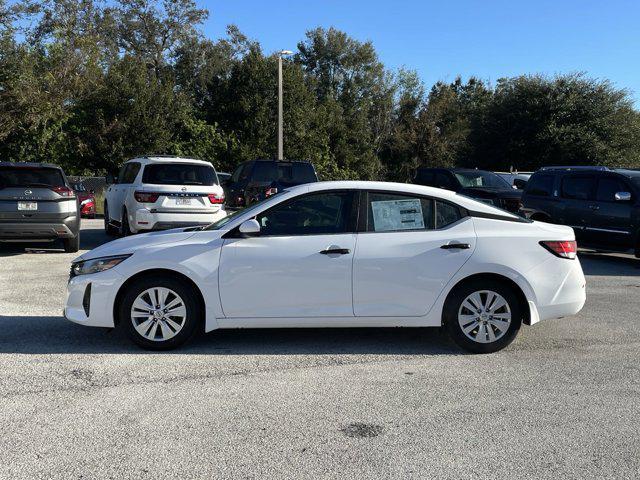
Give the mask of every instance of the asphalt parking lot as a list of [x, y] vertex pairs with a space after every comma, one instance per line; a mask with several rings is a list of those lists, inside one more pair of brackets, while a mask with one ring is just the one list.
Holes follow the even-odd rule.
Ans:
[[[147, 353], [132, 345], [121, 332], [84, 328], [61, 318], [69, 262], [77, 255], [36, 248], [32, 250], [4, 245], [0, 251], [0, 478], [353, 478], [587, 478], [636, 479], [640, 477], [640, 261], [628, 256], [582, 254], [581, 259], [588, 281], [588, 301], [580, 315], [523, 328], [514, 344], [500, 353], [482, 356], [466, 355], [436, 329], [388, 329], [228, 331], [207, 333], [175, 353]], [[82, 249], [92, 248], [105, 241], [100, 220], [83, 221]]]

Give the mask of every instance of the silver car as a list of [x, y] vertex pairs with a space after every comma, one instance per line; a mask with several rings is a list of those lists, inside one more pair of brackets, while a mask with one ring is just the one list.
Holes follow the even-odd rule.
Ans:
[[61, 168], [55, 165], [40, 163], [22, 163], [0, 162], [0, 242], [43, 241], [55, 241], [61, 238], [66, 252], [75, 252], [79, 251], [80, 227], [79, 204], [75, 194]]

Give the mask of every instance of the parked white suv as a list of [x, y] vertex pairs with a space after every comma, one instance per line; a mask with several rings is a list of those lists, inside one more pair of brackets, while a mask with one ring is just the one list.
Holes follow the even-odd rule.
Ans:
[[197, 225], [208, 225], [226, 216], [224, 208], [224, 194], [213, 166], [208, 162], [193, 159], [174, 157], [150, 156], [129, 160], [121, 168], [117, 179], [113, 180], [106, 191], [104, 207], [105, 221], [105, 231], [109, 234], [119, 233], [124, 236], [143, 231], [158, 230]]

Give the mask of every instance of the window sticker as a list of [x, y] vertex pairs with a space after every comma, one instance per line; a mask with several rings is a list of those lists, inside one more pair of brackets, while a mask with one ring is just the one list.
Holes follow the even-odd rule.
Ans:
[[424, 229], [425, 228], [421, 202], [419, 199], [376, 201], [371, 202], [374, 224], [374, 231], [378, 232], [400, 230]]

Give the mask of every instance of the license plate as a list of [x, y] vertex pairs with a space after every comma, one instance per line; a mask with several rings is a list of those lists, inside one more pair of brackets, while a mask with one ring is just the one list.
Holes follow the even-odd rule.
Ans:
[[177, 198], [176, 201], [176, 205], [190, 205], [191, 203], [191, 199], [189, 198]]
[[18, 202], [18, 210], [23, 211], [33, 211], [37, 210], [37, 202]]

